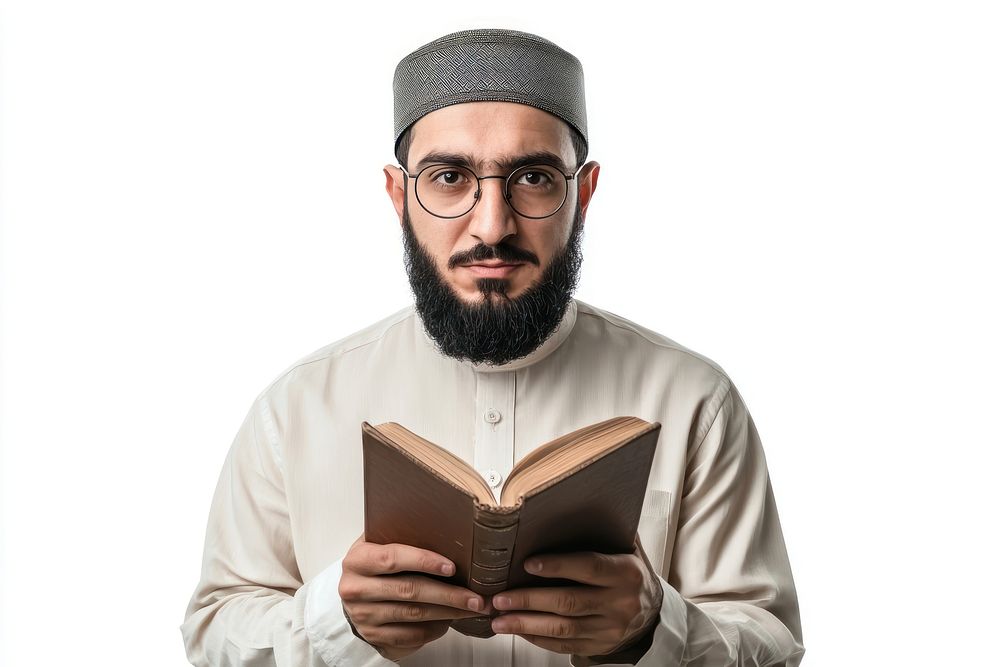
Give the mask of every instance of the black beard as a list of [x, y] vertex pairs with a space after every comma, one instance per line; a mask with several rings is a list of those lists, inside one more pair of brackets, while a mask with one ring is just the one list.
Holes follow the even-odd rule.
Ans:
[[[581, 251], [583, 216], [577, 200], [572, 231], [564, 249], [554, 257], [539, 279], [513, 300], [507, 294], [510, 281], [505, 278], [479, 278], [476, 282], [483, 299], [473, 304], [465, 303], [440, 274], [431, 256], [415, 237], [405, 202], [403, 216], [405, 263], [416, 306], [428, 335], [441, 353], [454, 358], [500, 365], [524, 357], [536, 349], [556, 330], [564, 315], [577, 285], [582, 259]], [[507, 262], [525, 262], [538, 265], [537, 256], [523, 249], [502, 243], [496, 246], [479, 245], [450, 259], [448, 268], [469, 262], [496, 259]], [[526, 224], [550, 224], [543, 220], [531, 220]], [[491, 294], [498, 294], [502, 299], [495, 300]]]

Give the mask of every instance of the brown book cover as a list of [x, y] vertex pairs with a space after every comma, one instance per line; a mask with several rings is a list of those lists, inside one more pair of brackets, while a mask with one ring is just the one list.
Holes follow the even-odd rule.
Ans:
[[[362, 422], [365, 501], [365, 540], [382, 544], [401, 543], [436, 551], [456, 564], [455, 575], [435, 577], [488, 596], [509, 588], [569, 585], [576, 582], [532, 575], [523, 570], [524, 560], [532, 554], [587, 550], [609, 553], [632, 553], [645, 492], [661, 425], [634, 417], [616, 417], [581, 428], [543, 444], [519, 462], [507, 477], [498, 504], [482, 477], [463, 460], [392, 421], [375, 426]], [[481, 637], [493, 636], [489, 617], [453, 620], [452, 626], [463, 633]]]

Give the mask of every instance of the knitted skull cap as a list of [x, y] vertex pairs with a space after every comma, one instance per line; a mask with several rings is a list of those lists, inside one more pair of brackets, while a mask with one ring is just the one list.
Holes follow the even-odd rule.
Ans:
[[393, 82], [394, 104], [394, 151], [403, 132], [421, 117], [435, 110], [454, 104], [476, 101], [506, 101], [530, 105], [555, 115], [580, 132], [585, 145], [583, 160], [589, 150], [586, 115], [583, 68], [577, 58], [552, 42], [531, 33], [499, 28], [482, 28], [453, 32], [420, 47], [403, 58], [396, 67]]

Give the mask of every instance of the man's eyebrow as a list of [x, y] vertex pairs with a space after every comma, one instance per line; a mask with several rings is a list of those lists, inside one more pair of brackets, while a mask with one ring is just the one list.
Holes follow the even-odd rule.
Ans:
[[544, 150], [540, 150], [518, 155], [502, 155], [492, 160], [476, 159], [471, 154], [440, 151], [433, 151], [424, 156], [414, 167], [414, 175], [429, 164], [448, 163], [466, 167], [481, 174], [487, 165], [493, 165], [502, 171], [509, 173], [521, 167], [533, 164], [546, 164], [557, 167], [564, 173], [568, 172], [568, 167], [560, 156], [550, 151]]

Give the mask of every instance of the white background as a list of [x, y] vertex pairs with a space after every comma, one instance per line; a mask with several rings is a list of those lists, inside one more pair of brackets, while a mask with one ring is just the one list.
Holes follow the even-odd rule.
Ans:
[[584, 235], [585, 262], [577, 297], [666, 335], [722, 364], [744, 395], [762, 437], [799, 597], [808, 665], [980, 665], [996, 657], [998, 413], [997, 226], [1000, 221], [1000, 23], [995, 2], [676, 2], [663, 5], [548, 3], [116, 2], [32, 1], [2, 6], [2, 238], [2, 603], [0, 663], [6, 665], [186, 665], [179, 626], [199, 572], [208, 506], [228, 448], [254, 396], [294, 360], [410, 304], [398, 221], [383, 188], [382, 166], [393, 161], [391, 80], [396, 62], [417, 47], [455, 29], [500, 26], [540, 33], [578, 56], [585, 67], [591, 154], [603, 166]]

